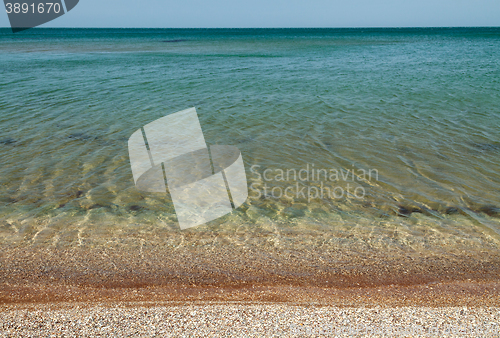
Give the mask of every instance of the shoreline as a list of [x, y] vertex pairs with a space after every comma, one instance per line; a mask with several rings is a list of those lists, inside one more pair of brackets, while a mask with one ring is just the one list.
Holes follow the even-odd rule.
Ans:
[[17, 304], [124, 302], [149, 302], [156, 304], [163, 302], [227, 302], [308, 304], [346, 306], [469, 306], [476, 307], [500, 305], [500, 258], [498, 253], [486, 252], [459, 256], [450, 252], [438, 255], [409, 254], [391, 255], [380, 253], [316, 252], [302, 250], [282, 250], [246, 248], [222, 246], [206, 248], [196, 247], [173, 250], [163, 249], [123, 249], [81, 248], [63, 249], [26, 247], [4, 248], [0, 254], [0, 305]]
[[[429, 307], [433, 308], [454, 307], [480, 308], [485, 307], [500, 307], [500, 281], [494, 282], [461, 282], [411, 286], [389, 286], [370, 288], [355, 288], [345, 289], [283, 286], [277, 287], [224, 288], [168, 287], [114, 289], [81, 288], [64, 286], [8, 288], [2, 287], [1, 294], [11, 293], [11, 299], [3, 296], [0, 302], [0, 313], [13, 308], [18, 309], [33, 307], [50, 306], [57, 308], [69, 304], [81, 306], [93, 306], [97, 304], [106, 304], [110, 306], [117, 304], [139, 304], [146, 307], [153, 307], [161, 305], [167, 305], [246, 304], [282, 304], [292, 306], [310, 306], [321, 307], [326, 306], [363, 308], [382, 307]], [[38, 294], [42, 297], [32, 297]]]

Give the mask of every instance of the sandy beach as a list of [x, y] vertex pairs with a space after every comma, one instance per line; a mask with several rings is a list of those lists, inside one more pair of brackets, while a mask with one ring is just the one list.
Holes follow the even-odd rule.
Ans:
[[385, 307], [362, 308], [324, 306], [320, 307], [279, 304], [191, 304], [183, 305], [161, 304], [152, 305], [148, 304], [69, 304], [5, 307], [0, 318], [0, 337], [31, 336], [54, 336], [77, 337], [85, 336], [142, 337], [303, 337], [465, 337], [473, 336], [499, 337], [500, 308], [487, 308], [448, 307], [444, 308], [412, 307], [389, 308]]
[[451, 251], [434, 254], [371, 252], [355, 254], [351, 251], [303, 250], [289, 250], [253, 246], [187, 247], [174, 249], [156, 248], [77, 248], [61, 249], [28, 246], [3, 248], [0, 258], [0, 301], [5, 304], [16, 303], [127, 301], [251, 301], [305, 303], [320, 303], [325, 305], [444, 306], [500, 306], [498, 290], [500, 272], [500, 259], [495, 252], [472, 252], [460, 255]]
[[358, 337], [423, 337], [464, 336], [499, 337], [498, 322], [500, 315], [500, 282], [498, 278], [498, 258], [491, 254], [459, 257], [449, 254], [439, 257], [394, 257], [392, 261], [379, 255], [356, 257], [343, 253], [308, 253], [320, 257], [330, 256], [332, 261], [322, 259], [308, 260], [306, 252], [262, 251], [223, 247], [203, 252], [199, 249], [153, 250], [54, 249], [26, 247], [5, 249], [1, 254], [0, 297], [0, 337], [50, 336], [183, 337], [303, 337], [353, 336]]

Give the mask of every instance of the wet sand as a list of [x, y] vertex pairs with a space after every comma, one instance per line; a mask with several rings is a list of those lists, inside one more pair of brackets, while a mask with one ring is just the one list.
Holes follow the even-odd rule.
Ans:
[[0, 257], [0, 303], [5, 304], [30, 304], [69, 302], [181, 302], [242, 302], [285, 302], [291, 304], [308, 304], [346, 306], [467, 306], [471, 307], [500, 306], [500, 254], [493, 252], [472, 252], [461, 255], [443, 252], [439, 255], [409, 254], [360, 253], [336, 251], [311, 251], [246, 248], [231, 246], [169, 249], [153, 248], [119, 249], [85, 248], [58, 249], [28, 247], [3, 247]]

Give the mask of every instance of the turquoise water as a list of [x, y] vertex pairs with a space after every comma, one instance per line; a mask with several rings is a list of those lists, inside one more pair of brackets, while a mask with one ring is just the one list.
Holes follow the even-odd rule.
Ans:
[[[166, 245], [202, 245], [215, 233], [223, 243], [303, 247], [309, 245], [438, 252], [445, 247], [460, 250], [498, 250], [500, 223], [500, 28], [463, 29], [336, 29], [216, 30], [110, 29], [34, 29], [13, 35], [9, 29], [0, 29], [0, 243], [60, 246], [131, 244], [141, 241]], [[150, 121], [190, 107], [196, 107], [207, 144], [235, 145], [241, 150], [247, 172], [250, 196], [246, 204], [231, 214], [203, 226], [181, 232], [169, 195], [140, 193], [134, 186], [126, 142], [133, 132]], [[327, 187], [337, 192], [335, 196], [315, 193]], [[301, 170], [306, 180], [293, 176]], [[304, 195], [293, 192], [304, 188]], [[282, 194], [290, 186], [288, 197]]]

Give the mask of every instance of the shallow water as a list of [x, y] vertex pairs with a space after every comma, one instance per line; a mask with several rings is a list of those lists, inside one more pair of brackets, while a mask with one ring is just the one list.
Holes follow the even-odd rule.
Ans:
[[[500, 28], [470, 29], [220, 30], [33, 29], [14, 35], [6, 29], [0, 30], [0, 241], [5, 245], [29, 244], [60, 247], [156, 244], [169, 247], [224, 245], [250, 245], [300, 249], [321, 248], [438, 253], [442, 250], [498, 251], [500, 236]], [[142, 193], [134, 187], [126, 141], [136, 129], [160, 117], [195, 106], [208, 145], [236, 145], [242, 152], [249, 185], [249, 200], [239, 210], [203, 226], [181, 232], [169, 195]]]

